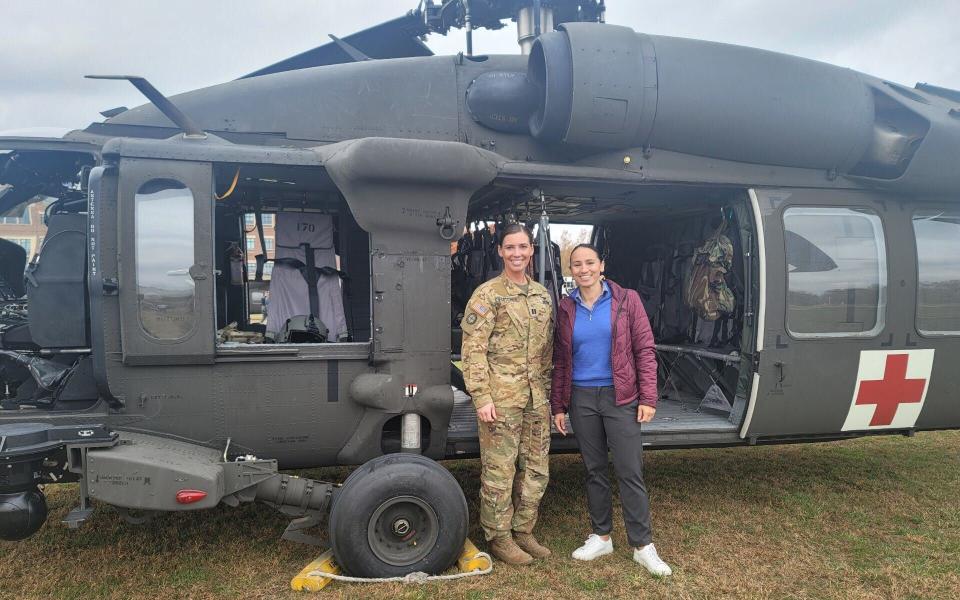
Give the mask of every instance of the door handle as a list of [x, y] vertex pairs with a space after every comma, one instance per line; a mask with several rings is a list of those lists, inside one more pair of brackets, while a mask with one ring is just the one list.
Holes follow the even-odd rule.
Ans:
[[774, 367], [778, 369], [778, 383], [782, 383], [785, 379], [784, 370], [784, 363], [780, 361], [774, 362]]

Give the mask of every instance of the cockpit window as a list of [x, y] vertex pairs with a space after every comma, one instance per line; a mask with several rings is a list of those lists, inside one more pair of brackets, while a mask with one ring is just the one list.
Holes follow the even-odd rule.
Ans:
[[873, 337], [884, 328], [887, 271], [882, 223], [878, 215], [868, 210], [844, 208], [791, 207], [784, 212], [785, 246], [788, 270], [787, 315], [786, 322], [788, 330], [794, 337]]
[[149, 335], [160, 340], [178, 340], [188, 336], [196, 326], [195, 285], [189, 271], [194, 262], [194, 195], [184, 184], [170, 179], [154, 179], [142, 185], [135, 196], [136, 272], [139, 315], [142, 328]]
[[960, 210], [925, 210], [914, 213], [913, 222], [917, 249], [918, 269], [918, 281], [916, 325], [918, 332], [927, 335], [960, 335], [960, 262]]

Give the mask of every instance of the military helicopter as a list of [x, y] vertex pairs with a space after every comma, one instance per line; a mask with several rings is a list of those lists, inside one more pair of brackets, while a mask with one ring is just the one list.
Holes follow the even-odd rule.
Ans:
[[[650, 448], [712, 447], [822, 441], [960, 427], [957, 361], [960, 329], [960, 168], [960, 92], [922, 83], [909, 87], [832, 65], [746, 47], [652, 35], [604, 22], [603, 1], [429, 0], [406, 15], [220, 85], [167, 98], [142, 77], [123, 76], [149, 99], [142, 107], [105, 111], [106, 120], [56, 138], [0, 137], [0, 211], [45, 201], [46, 236], [35, 258], [13, 243], [0, 242], [2, 398], [0, 417], [0, 539], [17, 540], [33, 535], [48, 517], [41, 485], [79, 481], [79, 503], [64, 521], [73, 528], [90, 519], [93, 500], [115, 507], [132, 523], [154, 514], [262, 501], [293, 517], [284, 538], [316, 542], [309, 530], [329, 515], [329, 541], [341, 566], [357, 576], [442, 571], [456, 560], [467, 532], [467, 504], [456, 481], [437, 460], [478, 455], [475, 414], [458, 375], [458, 305], [473, 286], [498, 270], [490, 251], [491, 225], [517, 220], [538, 226], [537, 277], [562, 293], [551, 223], [585, 226], [606, 256], [608, 276], [641, 292], [657, 338], [662, 398], [644, 439]], [[516, 21], [521, 55], [473, 55], [471, 31], [502, 26]], [[465, 28], [467, 53], [433, 57], [420, 37]], [[323, 465], [360, 465], [341, 486], [279, 472]], [[709, 262], [707, 296], [724, 289], [724, 310], [708, 310], [690, 295], [690, 273]], [[274, 255], [251, 256], [249, 239], [267, 249], [264, 221], [275, 223]], [[266, 325], [250, 310], [266, 285], [271, 293]], [[575, 450], [575, 437], [553, 439], [555, 453]], [[715, 263], [705, 256], [718, 247], [730, 249]]]

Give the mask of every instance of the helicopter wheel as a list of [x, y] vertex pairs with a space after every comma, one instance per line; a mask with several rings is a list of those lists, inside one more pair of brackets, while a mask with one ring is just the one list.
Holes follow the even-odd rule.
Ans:
[[347, 478], [331, 509], [329, 524], [329, 538], [338, 564], [352, 575], [364, 577], [395, 577], [418, 571], [435, 574], [448, 569], [460, 556], [466, 536], [469, 514], [463, 492], [454, 477], [436, 462], [420, 455], [408, 454], [389, 454], [369, 461], [357, 469]]

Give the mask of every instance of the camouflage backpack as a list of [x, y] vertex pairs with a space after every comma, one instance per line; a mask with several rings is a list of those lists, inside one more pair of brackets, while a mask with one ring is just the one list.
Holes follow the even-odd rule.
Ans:
[[735, 296], [726, 281], [726, 275], [731, 268], [733, 256], [733, 247], [729, 238], [723, 234], [726, 227], [725, 220], [713, 235], [694, 251], [684, 288], [684, 301], [687, 306], [695, 311], [700, 318], [709, 321], [714, 321], [725, 315], [733, 314], [735, 306]]

